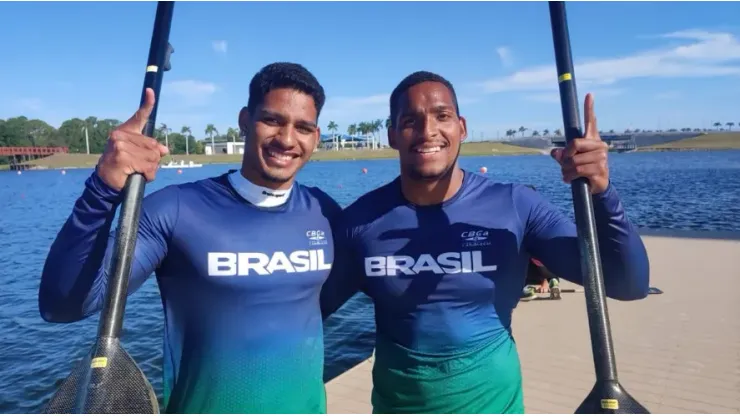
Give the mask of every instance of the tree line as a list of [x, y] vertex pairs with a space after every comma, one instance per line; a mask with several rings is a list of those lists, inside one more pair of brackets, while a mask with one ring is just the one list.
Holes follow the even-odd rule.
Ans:
[[[57, 146], [68, 147], [70, 153], [87, 153], [96, 154], [102, 153], [109, 135], [122, 121], [114, 119], [100, 119], [96, 117], [89, 117], [85, 119], [75, 118], [64, 121], [58, 129], [39, 119], [28, 119], [25, 115], [4, 120], [0, 119], [0, 146]], [[238, 142], [244, 141], [237, 128], [228, 128], [226, 132], [219, 132], [213, 124], [208, 124], [203, 132], [203, 139], [197, 141], [190, 126], [182, 126], [178, 129], [174, 129], [163, 123], [156, 128], [156, 139], [170, 148], [170, 153], [176, 155], [205, 153], [205, 142], [216, 143], [231, 141]], [[346, 127], [346, 133], [351, 136], [360, 135], [370, 138], [370, 143], [365, 145], [374, 148], [380, 148], [380, 137], [378, 133], [383, 129], [389, 127], [391, 122], [389, 118], [352, 123]], [[339, 124], [331, 120], [327, 126], [332, 138], [328, 141], [335, 147], [338, 143]], [[506, 137], [513, 137], [520, 132], [522, 136], [531, 129], [522, 126], [517, 129], [506, 130]], [[724, 125], [731, 131], [735, 122], [714, 122], [713, 127], [720, 131]], [[665, 130], [669, 132], [702, 132], [708, 129], [687, 128]], [[532, 131], [531, 136], [550, 136], [550, 129]], [[624, 134], [641, 133], [653, 133], [653, 130], [627, 129]], [[556, 136], [562, 136], [562, 129], [555, 129], [551, 132]], [[607, 133], [614, 134], [614, 129]], [[655, 130], [659, 133], [664, 131]]]
[[[87, 153], [94, 154], [102, 153], [111, 131], [121, 124], [121, 120], [111, 119], [99, 119], [95, 117], [89, 117], [85, 119], [75, 118], [63, 122], [60, 127], [56, 128], [41, 120], [21, 116], [4, 120], [0, 119], [0, 147], [9, 146], [49, 146], [68, 147], [70, 153]], [[182, 126], [176, 131], [163, 122], [156, 128], [155, 137], [161, 144], [167, 144], [172, 154], [201, 154], [205, 153], [204, 141], [198, 140], [194, 137], [192, 129], [188, 126]], [[243, 141], [236, 128], [230, 128], [222, 135], [213, 124], [209, 124], [203, 132], [209, 142]]]

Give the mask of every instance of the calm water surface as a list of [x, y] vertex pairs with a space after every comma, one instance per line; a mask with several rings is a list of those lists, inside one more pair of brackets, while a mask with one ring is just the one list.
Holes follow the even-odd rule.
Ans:
[[[91, 169], [68, 170], [65, 176], [58, 171], [28, 171], [19, 176], [13, 172], [0, 172], [0, 281], [3, 289], [0, 293], [0, 400], [0, 413], [34, 413], [40, 410], [61, 380], [69, 373], [72, 363], [86, 353], [94, 338], [97, 326], [97, 316], [82, 322], [66, 325], [45, 323], [39, 317], [37, 307], [37, 288], [46, 253], [56, 234], [67, 217]], [[612, 179], [619, 191], [631, 219], [640, 227], [740, 231], [740, 151], [735, 151], [613, 154], [609, 158]], [[128, 301], [123, 339], [125, 347], [143, 369], [160, 395], [161, 389], [162, 309], [155, 280], [151, 279]], [[374, 326], [371, 303], [365, 296], [356, 296], [326, 323], [326, 376], [331, 379], [349, 364], [369, 355], [373, 348]], [[396, 160], [375, 161], [317, 162], [308, 164], [298, 177], [304, 184], [320, 186], [345, 207], [362, 194], [394, 178], [399, 173]], [[488, 167], [488, 176], [500, 181], [532, 184], [561, 209], [571, 213], [570, 188], [560, 181], [558, 166], [547, 156], [462, 157], [461, 166], [476, 171], [482, 166]], [[185, 170], [179, 176], [175, 170], [160, 170], [156, 181], [146, 189], [150, 192], [163, 186], [217, 175], [237, 166], [219, 165]], [[368, 169], [367, 175], [360, 172], [363, 167]]]

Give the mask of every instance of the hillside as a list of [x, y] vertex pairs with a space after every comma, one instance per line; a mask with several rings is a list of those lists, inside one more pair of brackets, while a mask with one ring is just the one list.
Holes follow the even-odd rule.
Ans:
[[706, 134], [698, 136], [642, 148], [639, 150], [705, 150], [740, 149], [740, 132], [724, 132], [722, 133], [716, 133]]

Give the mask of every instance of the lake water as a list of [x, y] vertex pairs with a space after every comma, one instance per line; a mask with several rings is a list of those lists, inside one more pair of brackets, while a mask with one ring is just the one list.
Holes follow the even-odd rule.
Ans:
[[[48, 248], [68, 215], [91, 169], [67, 170], [66, 176], [57, 171], [0, 172], [0, 282], [3, 288], [0, 295], [0, 413], [38, 413], [59, 383], [70, 371], [72, 363], [89, 350], [97, 330], [97, 316], [82, 322], [66, 325], [45, 323], [40, 319], [37, 308], [37, 294], [39, 279]], [[621, 195], [630, 218], [640, 227], [740, 231], [740, 151], [610, 154], [611, 177]], [[161, 394], [162, 307], [154, 279], [150, 279], [128, 302], [123, 333], [124, 346], [140, 365], [156, 389]], [[326, 378], [331, 379], [352, 363], [369, 356], [373, 348], [374, 328], [371, 303], [365, 296], [356, 296], [326, 323]], [[398, 163], [394, 160], [322, 162], [309, 163], [299, 175], [299, 180], [305, 184], [319, 186], [345, 206], [362, 194], [389, 181], [398, 174]], [[570, 188], [561, 182], [558, 165], [547, 156], [500, 156], [496, 157], [464, 157], [460, 163], [464, 168], [476, 171], [482, 166], [488, 167], [487, 175], [499, 181], [533, 184], [543, 194], [566, 212], [572, 212]], [[147, 193], [169, 184], [190, 181], [220, 174], [236, 165], [212, 165], [197, 169], [184, 169], [181, 175], [174, 170], [160, 170], [156, 181], [147, 188]]]

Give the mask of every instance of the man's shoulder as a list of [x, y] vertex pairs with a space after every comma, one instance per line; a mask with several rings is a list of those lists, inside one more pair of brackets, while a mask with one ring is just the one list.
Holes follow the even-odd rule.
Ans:
[[306, 201], [305, 207], [310, 209], [311, 206], [318, 205], [323, 216], [327, 218], [332, 222], [338, 219], [342, 211], [342, 209], [338, 202], [326, 192], [317, 186], [310, 186], [299, 183], [296, 180], [294, 192], [298, 192], [302, 199]]
[[146, 196], [144, 200], [150, 205], [165, 207], [178, 205], [183, 200], [187, 201], [196, 198], [200, 200], [204, 199], [211, 199], [218, 194], [223, 194], [227, 190], [226, 185], [226, 174], [215, 176], [188, 182], [166, 185]]
[[389, 182], [363, 194], [343, 210], [342, 217], [343, 223], [346, 228], [354, 228], [366, 226], [381, 218], [395, 208], [402, 204], [400, 186], [397, 178]]
[[470, 171], [466, 171], [466, 185], [464, 189], [462, 197], [468, 199], [473, 199], [482, 198], [489, 200], [493, 198], [498, 199], [509, 199], [523, 188], [530, 189], [525, 185], [498, 181], [493, 178], [489, 177]]

